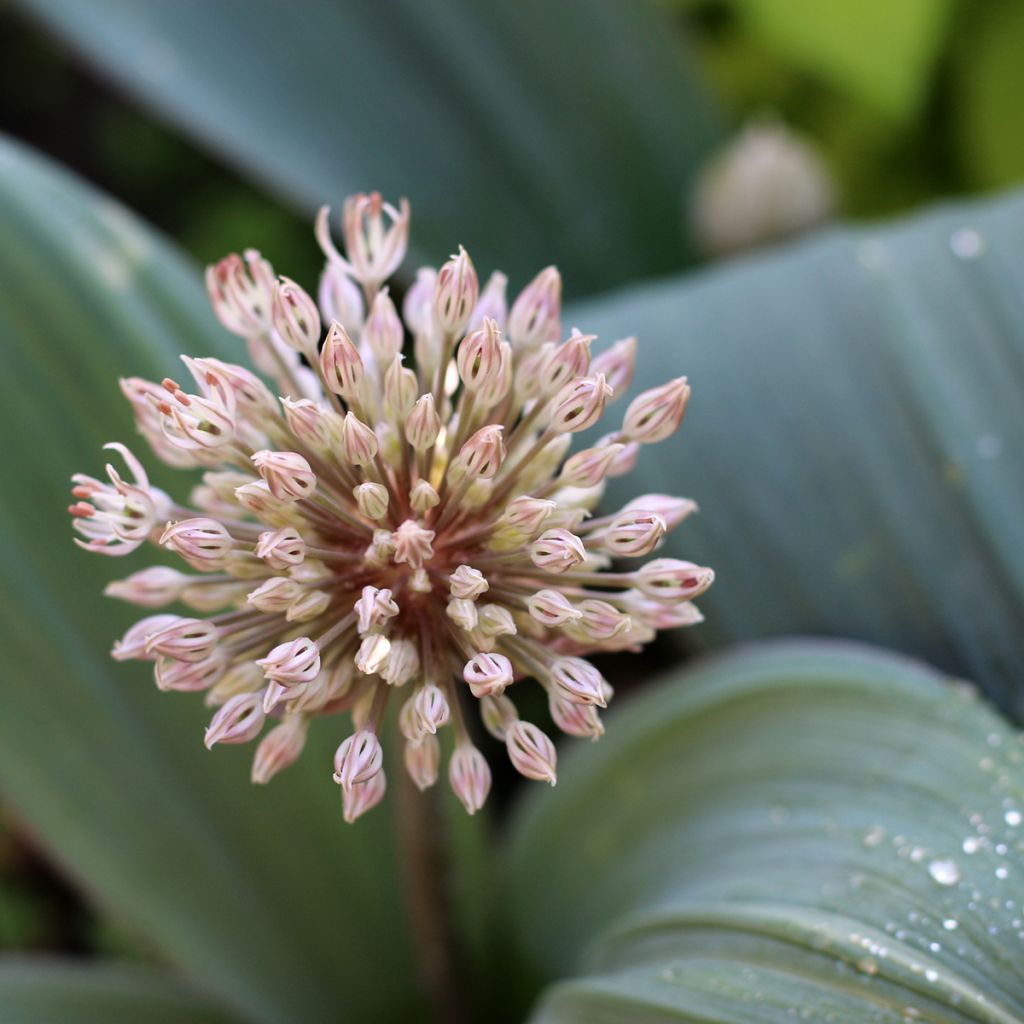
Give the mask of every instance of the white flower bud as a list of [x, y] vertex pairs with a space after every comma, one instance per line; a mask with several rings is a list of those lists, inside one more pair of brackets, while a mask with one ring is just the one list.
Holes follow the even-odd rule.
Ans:
[[400, 353], [403, 346], [403, 329], [401, 321], [386, 288], [383, 288], [375, 297], [362, 334], [362, 341], [368, 345], [380, 365], [388, 365]]
[[632, 382], [635, 364], [637, 340], [634, 336], [619, 341], [596, 357], [591, 364], [591, 372], [604, 374], [608, 383], [613, 389], [615, 397], [625, 394]]
[[316, 477], [306, 459], [297, 453], [262, 450], [255, 453], [251, 458], [261, 476], [266, 482], [274, 497], [283, 501], [294, 501], [308, 497], [314, 492], [316, 485]]
[[354, 823], [357, 819], [380, 803], [386, 793], [386, 779], [385, 774], [382, 769], [367, 781], [341, 790], [344, 821], [350, 824]]
[[407, 741], [404, 748], [404, 761], [407, 772], [419, 790], [424, 791], [437, 782], [440, 759], [440, 743], [434, 735], [425, 735], [414, 741]]
[[462, 599], [475, 600], [489, 589], [488, 581], [480, 571], [468, 565], [462, 564], [449, 576], [450, 590], [452, 597]]
[[545, 531], [530, 546], [530, 558], [537, 567], [554, 574], [562, 574], [586, 560], [586, 550], [581, 539], [567, 530], [557, 528]]
[[205, 732], [204, 745], [210, 750], [216, 743], [237, 744], [249, 742], [261, 731], [265, 718], [262, 706], [262, 696], [258, 693], [246, 693], [231, 697], [215, 714]]
[[473, 814], [481, 808], [486, 800], [491, 784], [491, 773], [485, 758], [478, 749], [471, 745], [467, 740], [458, 744], [449, 761], [449, 782], [454, 792], [469, 814]]
[[256, 556], [264, 561], [271, 568], [278, 571], [284, 571], [303, 562], [305, 555], [305, 543], [302, 537], [294, 528], [286, 527], [277, 530], [264, 532], [259, 535], [255, 549]]
[[562, 283], [558, 270], [552, 266], [541, 271], [519, 295], [515, 301], [509, 316], [508, 333], [514, 347], [524, 350], [532, 349], [544, 343], [557, 341], [561, 334], [561, 324], [560, 319]]
[[362, 729], [344, 740], [337, 748], [334, 759], [334, 781], [345, 789], [350, 790], [357, 784], [367, 782], [383, 768], [383, 751], [377, 736], [370, 730]]
[[583, 615], [560, 591], [552, 589], [542, 589], [529, 597], [526, 602], [530, 615], [538, 622], [545, 626], [556, 627], [579, 620]]
[[325, 385], [329, 390], [349, 401], [358, 400], [365, 373], [362, 360], [346, 329], [338, 321], [331, 324], [319, 358], [321, 372]]
[[414, 699], [414, 708], [422, 730], [427, 733], [433, 735], [449, 721], [450, 715], [450, 707], [443, 691], [435, 685], [429, 684], [419, 690]]
[[606, 700], [604, 690], [605, 680], [589, 661], [575, 657], [564, 657], [556, 660], [550, 667], [551, 681], [563, 698], [583, 704], [588, 704], [606, 707]]
[[356, 654], [355, 659], [356, 668], [364, 674], [369, 675], [379, 673], [385, 668], [391, 649], [391, 642], [381, 634], [371, 634], [364, 637]]
[[417, 451], [426, 451], [435, 444], [441, 428], [441, 422], [436, 410], [433, 395], [427, 394], [420, 397], [415, 403], [405, 423], [405, 435], [410, 445]]
[[500, 654], [478, 653], [465, 664], [462, 676], [475, 697], [487, 695], [498, 696], [513, 682], [514, 676], [512, 665], [508, 658]]
[[418, 515], [422, 515], [438, 505], [440, 500], [438, 493], [426, 480], [421, 479], [414, 484], [409, 494], [410, 506]]
[[680, 377], [658, 387], [644, 392], [632, 401], [627, 410], [623, 424], [623, 433], [628, 440], [647, 444], [659, 442], [670, 436], [681, 424], [690, 395], [690, 390], [685, 377]]
[[344, 418], [339, 433], [338, 451], [346, 462], [358, 466], [363, 466], [372, 462], [379, 448], [378, 440], [373, 430], [366, 426], [353, 412], [348, 412]]
[[556, 767], [557, 757], [554, 745], [548, 736], [536, 726], [531, 723], [517, 720], [508, 727], [505, 740], [510, 759], [515, 768], [524, 776], [534, 780], [547, 782], [553, 786], [556, 782]]
[[434, 322], [440, 331], [450, 336], [457, 336], [465, 330], [477, 302], [479, 286], [476, 271], [465, 249], [460, 246], [458, 253], [442, 266], [437, 275], [433, 301], [433, 312]]
[[304, 746], [308, 728], [308, 721], [300, 714], [286, 716], [281, 723], [267, 733], [258, 746], [254, 758], [251, 773], [251, 781], [256, 784], [266, 784], [275, 776], [295, 762], [300, 755]]
[[358, 485], [352, 490], [360, 512], [367, 518], [374, 521], [382, 519], [387, 513], [389, 501], [389, 490], [381, 484], [367, 481]]
[[644, 565], [633, 574], [633, 580], [638, 589], [647, 596], [655, 599], [675, 602], [692, 600], [708, 589], [714, 580], [714, 572], [709, 568], [698, 566], [690, 562], [667, 558], [654, 560]]
[[559, 432], [576, 433], [591, 427], [601, 416], [612, 391], [605, 381], [604, 375], [599, 373], [593, 376], [577, 378], [564, 386], [554, 398], [550, 425], [552, 430]]
[[321, 333], [321, 323], [318, 308], [311, 298], [297, 283], [283, 276], [275, 290], [272, 308], [272, 323], [279, 336], [291, 349], [304, 354], [316, 355]]

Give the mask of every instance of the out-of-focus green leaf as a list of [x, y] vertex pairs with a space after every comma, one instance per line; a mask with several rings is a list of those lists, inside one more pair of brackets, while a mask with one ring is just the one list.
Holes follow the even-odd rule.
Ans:
[[122, 208], [9, 141], [0, 143], [0, 337], [6, 485], [0, 503], [0, 562], [4, 583], [0, 620], [3, 712], [0, 716], [0, 788], [63, 864], [106, 907], [153, 940], [168, 957], [254, 1021], [320, 1022], [415, 1012], [414, 979], [386, 806], [353, 828], [343, 825], [331, 776], [331, 750], [340, 738], [321, 722], [301, 762], [265, 789], [248, 785], [249, 749], [206, 752], [201, 745], [207, 710], [188, 695], [158, 694], [143, 667], [110, 662], [107, 647], [137, 616], [134, 610], [100, 596], [104, 583], [145, 563], [141, 556], [114, 561], [77, 550], [66, 517], [68, 477], [73, 470], [102, 471], [104, 441], [135, 437], [116, 377], [178, 375], [177, 352], [238, 357], [242, 353], [214, 322], [193, 269]]
[[234, 1018], [174, 980], [152, 971], [112, 964], [6, 957], [0, 959], [0, 1015], [5, 1024], [166, 1024], [229, 1024]]
[[642, 451], [637, 472], [614, 482], [612, 502], [646, 491], [681, 493], [699, 500], [701, 511], [672, 534], [664, 552], [714, 566], [719, 578], [702, 602], [708, 622], [676, 636], [689, 642], [714, 644], [798, 632], [847, 636], [895, 647], [974, 680], [1005, 708], [1024, 715], [1024, 457], [1024, 196], [935, 210], [894, 226], [838, 232], [685, 281], [666, 281], [573, 307], [567, 320], [608, 339], [635, 333], [640, 337], [636, 391], [676, 374], [689, 374], [694, 396], [678, 437]]
[[309, 208], [340, 201], [350, 191], [375, 189], [412, 200], [418, 254], [437, 262], [463, 242], [483, 271], [502, 267], [520, 287], [542, 260], [560, 264], [569, 289], [579, 293], [679, 266], [687, 257], [682, 225], [685, 194], [693, 173], [717, 134], [707, 100], [681, 60], [674, 33], [652, 3], [623, 0], [388, 0], [372, 4], [309, 0], [284, 10], [275, 0], [180, 0], [174, 4], [141, 0], [21, 0], [23, 5], [111, 77], [245, 171]]
[[825, 7], [813, 0], [733, 0], [751, 32], [787, 59], [894, 118], [907, 119], [916, 112], [926, 91], [932, 67], [942, 44], [951, 6], [950, 0], [831, 0]]
[[958, 42], [954, 65], [955, 113], [958, 138], [956, 154], [975, 183], [986, 188], [1019, 182], [1024, 175], [1024, 137], [1017, 127], [1020, 116], [1019, 98], [1024, 90], [1024, 64], [1020, 59], [1024, 27], [1024, 5], [1012, 2], [998, 2], [976, 6], [970, 28]]
[[965, 687], [952, 687], [925, 666], [855, 645], [806, 641], [757, 647], [667, 679], [610, 717], [606, 738], [565, 758], [556, 792], [529, 798], [513, 828], [507, 900], [523, 957], [548, 977], [578, 975], [550, 989], [534, 1020], [599, 1024], [675, 1021], [771, 1024], [799, 1019], [895, 1024], [914, 1020], [1016, 1024], [1024, 1020], [1022, 817], [1024, 813], [1024, 743]]

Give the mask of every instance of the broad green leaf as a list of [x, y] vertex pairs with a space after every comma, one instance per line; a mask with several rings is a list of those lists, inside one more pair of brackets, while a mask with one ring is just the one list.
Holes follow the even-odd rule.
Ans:
[[952, 4], [947, 0], [831, 0], [826, 9], [813, 0], [735, 0], [735, 5], [751, 33], [788, 60], [896, 119], [907, 119], [916, 112], [926, 92], [932, 69], [941, 49]]
[[157, 972], [118, 964], [14, 957], [0, 958], [0, 1010], [4, 1024], [166, 1024], [230, 1024], [233, 1018], [175, 980]]
[[22, 5], [95, 63], [101, 71], [244, 171], [310, 210], [352, 191], [374, 189], [411, 198], [415, 218], [414, 241], [425, 258], [437, 262], [463, 242], [481, 269], [504, 268], [517, 288], [545, 262], [557, 262], [575, 294], [678, 267], [687, 257], [683, 227], [684, 197], [696, 166], [716, 140], [715, 116], [681, 58], [675, 31], [652, 3], [623, 0], [390, 0], [386, 4], [307, 0], [284, 11], [276, 0], [178, 0], [22, 0]]
[[688, 373], [694, 392], [683, 428], [674, 440], [644, 449], [636, 472], [615, 482], [610, 501], [649, 491], [680, 493], [697, 499], [702, 511], [674, 532], [664, 552], [713, 566], [719, 578], [701, 603], [708, 622], [677, 636], [704, 646], [790, 633], [821, 633], [868, 640], [911, 653], [976, 682], [1007, 710], [1024, 715], [1024, 458], [1024, 196], [939, 209], [892, 226], [840, 231], [687, 280], [660, 282], [573, 307], [567, 320], [608, 340], [633, 333], [640, 337], [636, 390]]
[[1024, 871], [1024, 743], [964, 685], [955, 686], [918, 663], [852, 644], [793, 640], [754, 648], [669, 677], [609, 716], [606, 738], [565, 758], [556, 792], [528, 799], [513, 827], [506, 891], [519, 946], [531, 969], [548, 977], [576, 975], [550, 989], [533, 1019], [546, 1022], [699, 1021], [703, 1024], [791, 1021], [800, 1010], [808, 1020], [1014, 1024], [1024, 1021]]
[[0, 562], [4, 585], [0, 642], [4, 706], [0, 719], [0, 789], [63, 864], [105, 907], [153, 940], [164, 954], [254, 1021], [318, 1022], [415, 1011], [414, 979], [389, 826], [394, 804], [379, 809], [356, 827], [344, 826], [330, 774], [331, 750], [339, 739], [328, 722], [320, 723], [301, 762], [265, 789], [248, 784], [248, 750], [205, 751], [200, 740], [207, 713], [199, 699], [157, 692], [143, 666], [111, 663], [108, 646], [137, 616], [134, 610], [100, 596], [105, 581], [145, 564], [144, 558], [102, 559], [74, 548], [65, 512], [69, 474], [76, 470], [102, 471], [104, 441], [136, 438], [116, 382], [119, 374], [155, 377], [181, 372], [176, 353], [242, 355], [214, 322], [193, 268], [121, 208], [12, 142], [0, 144], [0, 339], [3, 361], [5, 489], [0, 511]]

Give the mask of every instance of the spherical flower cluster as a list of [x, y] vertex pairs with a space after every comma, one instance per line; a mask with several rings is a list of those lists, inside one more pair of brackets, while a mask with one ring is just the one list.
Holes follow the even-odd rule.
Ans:
[[[712, 583], [710, 569], [663, 557], [633, 567], [611, 563], [648, 556], [695, 507], [691, 501], [651, 493], [611, 515], [592, 515], [607, 479], [629, 471], [642, 445], [663, 441], [679, 427], [690, 393], [684, 377], [643, 393], [627, 407], [621, 427], [567, 458], [573, 436], [591, 427], [631, 380], [636, 340], [627, 338], [592, 358], [592, 335], [561, 331], [561, 279], [553, 266], [542, 271], [507, 309], [504, 276], [495, 272], [483, 289], [464, 249], [438, 270], [421, 268], [398, 310], [386, 283], [405, 257], [409, 207], [391, 207], [375, 194], [354, 196], [343, 205], [343, 253], [332, 237], [326, 208], [317, 220], [317, 236], [327, 258], [316, 301], [254, 251], [228, 257], [208, 270], [206, 285], [222, 326], [245, 340], [257, 373], [213, 358], [182, 358], [195, 386], [130, 378], [120, 382], [141, 434], [157, 457], [174, 466], [205, 470], [186, 506], [153, 487], [131, 451], [114, 443], [133, 480], [108, 465], [109, 483], [76, 474], [71, 510], [82, 547], [108, 555], [126, 555], [149, 540], [174, 553], [196, 572], [153, 566], [109, 585], [106, 593], [155, 611], [114, 644], [113, 657], [151, 661], [162, 690], [204, 691], [214, 711], [205, 745], [258, 741], [252, 767], [252, 781], [264, 784], [299, 757], [312, 718], [347, 711], [353, 729], [337, 748], [333, 768], [349, 822], [380, 802], [386, 786], [380, 737], [388, 703], [396, 700], [406, 770], [420, 789], [435, 784], [440, 770], [442, 729], [454, 735], [446, 775], [470, 814], [485, 802], [492, 776], [467, 719], [473, 708], [521, 774], [554, 784], [557, 757], [550, 737], [520, 717], [509, 693], [529, 677], [545, 689], [552, 720], [566, 734], [596, 739], [612, 689], [584, 654], [640, 648], [658, 631], [701, 621], [692, 600]], [[197, 616], [158, 611], [177, 602]]]

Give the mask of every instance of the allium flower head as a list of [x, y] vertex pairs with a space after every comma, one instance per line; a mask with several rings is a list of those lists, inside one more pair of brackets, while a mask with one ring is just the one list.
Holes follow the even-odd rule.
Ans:
[[692, 501], [656, 494], [637, 498], [616, 514], [593, 516], [606, 479], [629, 471], [641, 446], [665, 440], [681, 424], [690, 392], [684, 377], [642, 394], [627, 407], [620, 427], [570, 456], [571, 436], [594, 426], [631, 380], [636, 340], [625, 338], [592, 360], [590, 335], [561, 331], [561, 279], [553, 266], [542, 270], [508, 307], [504, 276], [494, 272], [484, 289], [464, 248], [439, 270], [421, 269], [399, 312], [386, 283], [404, 259], [409, 230], [409, 207], [362, 194], [346, 201], [339, 247], [324, 209], [316, 233], [327, 259], [316, 302], [254, 251], [228, 256], [206, 274], [210, 299], [222, 325], [245, 341], [258, 373], [211, 358], [183, 358], [191, 382], [122, 380], [139, 432], [157, 457], [176, 467], [200, 467], [203, 480], [182, 505], [150, 485], [143, 466], [124, 445], [114, 444], [131, 477], [108, 465], [108, 482], [76, 474], [71, 510], [82, 547], [108, 555], [127, 555], [148, 541], [178, 555], [192, 573], [158, 565], [108, 585], [107, 594], [152, 610], [178, 603], [201, 615], [149, 614], [114, 645], [114, 658], [152, 661], [161, 690], [204, 691], [214, 712], [205, 745], [257, 741], [251, 779], [264, 784], [300, 756], [312, 718], [347, 713], [352, 725], [340, 728], [333, 770], [348, 822], [375, 806], [385, 794], [382, 739], [387, 705], [396, 704], [404, 766], [418, 788], [432, 787], [441, 774], [444, 733], [453, 736], [445, 775], [470, 814], [483, 806], [492, 780], [473, 715], [525, 777], [555, 784], [556, 748], [539, 726], [521, 720], [512, 697], [526, 679], [545, 689], [554, 725], [573, 736], [599, 738], [611, 688], [586, 656], [603, 651], [638, 650], [661, 629], [692, 625], [702, 618], [691, 602], [713, 582], [712, 570], [672, 558], [634, 563], [656, 551], [666, 534], [696, 508]]

